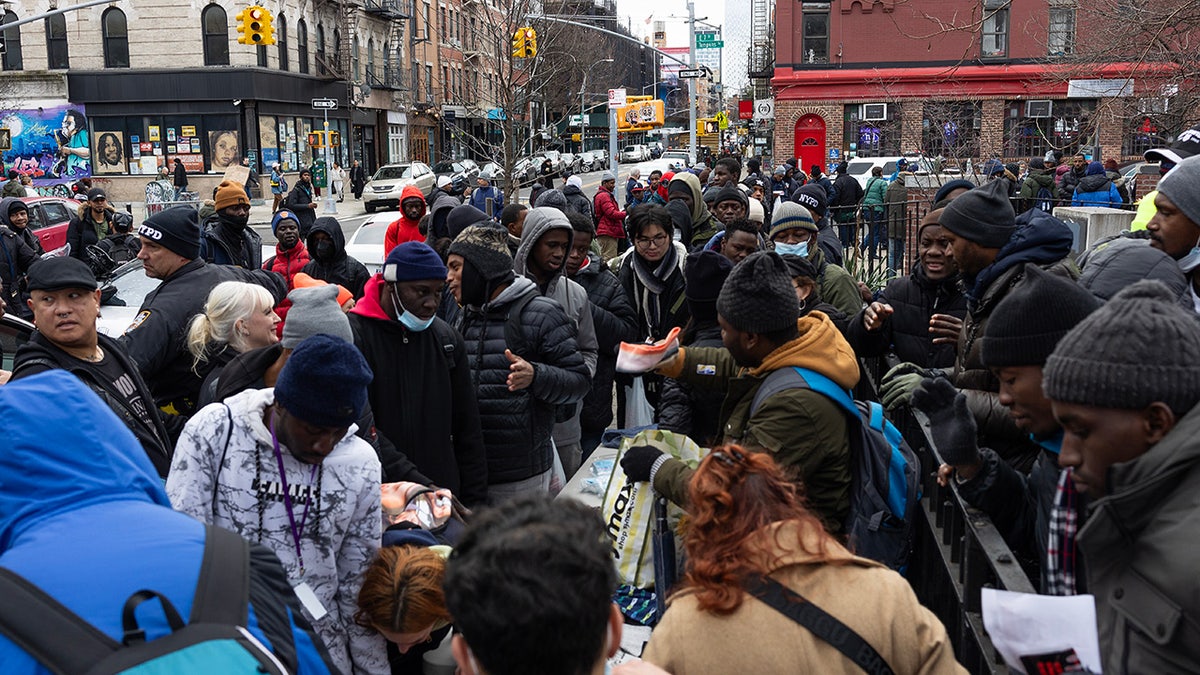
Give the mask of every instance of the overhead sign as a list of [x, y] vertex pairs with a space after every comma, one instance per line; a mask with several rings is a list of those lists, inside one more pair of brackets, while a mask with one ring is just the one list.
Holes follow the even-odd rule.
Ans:
[[753, 119], [774, 119], [774, 103], [773, 99], [757, 99], [754, 103]]
[[627, 102], [626, 89], [622, 88], [608, 89], [608, 109], [618, 109], [626, 106]]
[[705, 77], [706, 73], [705, 69], [699, 68], [701, 69], [691, 69], [678, 71], [678, 77], [684, 79], [696, 79]]
[[720, 48], [724, 46], [724, 41], [717, 39], [717, 33], [713, 32], [696, 32], [696, 49], [703, 49]]
[[336, 99], [324, 98], [314, 98], [312, 101], [312, 109], [319, 109], [334, 110], [338, 108], [338, 103]]
[[738, 119], [745, 120], [753, 119], [754, 113], [754, 106], [752, 100], [738, 100]]
[[1071, 79], [1068, 83], [1067, 98], [1073, 98], [1128, 97], [1133, 95], [1134, 83], [1132, 77], [1122, 79]]
[[617, 125], [618, 131], [642, 131], [660, 127], [664, 124], [665, 116], [664, 102], [660, 99], [633, 101], [628, 105], [617, 109]]

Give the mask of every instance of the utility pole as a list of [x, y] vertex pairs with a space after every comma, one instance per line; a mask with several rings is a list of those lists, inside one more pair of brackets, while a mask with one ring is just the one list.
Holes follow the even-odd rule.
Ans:
[[[689, 95], [689, 163], [695, 165], [697, 158], [697, 139], [696, 135], [697, 117], [696, 99], [697, 95], [697, 82], [696, 78], [691, 78], [688, 85]], [[696, 69], [696, 47], [694, 3], [689, 0], [688, 5], [689, 57], [689, 68]]]

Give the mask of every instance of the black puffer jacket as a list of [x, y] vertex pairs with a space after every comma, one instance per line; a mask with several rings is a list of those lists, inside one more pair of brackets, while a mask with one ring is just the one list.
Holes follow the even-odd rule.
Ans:
[[[665, 378], [663, 383], [659, 406], [658, 425], [660, 429], [685, 434], [703, 447], [712, 447], [721, 431], [721, 409], [726, 393], [723, 389], [697, 389], [681, 379]], [[714, 323], [697, 328], [692, 340], [685, 347], [723, 347], [720, 325]]]
[[568, 184], [563, 188], [562, 192], [567, 201], [567, 207], [589, 218], [593, 218], [593, 207], [590, 199], [584, 195], [581, 189], [574, 185]]
[[638, 334], [637, 316], [617, 278], [594, 253], [590, 253], [588, 265], [580, 269], [573, 279], [587, 291], [599, 348], [596, 371], [590, 391], [584, 399], [580, 419], [581, 429], [585, 432], [597, 432], [606, 429], [613, 420], [612, 403], [616, 356], [621, 341], [632, 342], [637, 340]]
[[[87, 262], [86, 247], [98, 244], [101, 238], [96, 231], [96, 223], [91, 219], [90, 206], [88, 202], [80, 204], [75, 215], [71, 219], [68, 225], [66, 236], [66, 243], [70, 245], [70, 256]], [[106, 207], [104, 211], [105, 222], [102, 228], [106, 236], [113, 231], [113, 221], [115, 214], [113, 208]]]
[[900, 360], [929, 368], [953, 368], [957, 349], [954, 344], [934, 345], [929, 330], [929, 319], [934, 314], [947, 314], [963, 319], [967, 311], [966, 299], [958, 285], [958, 276], [948, 277], [938, 282], [928, 278], [919, 262], [909, 276], [892, 280], [881, 294], [878, 301], [893, 306], [894, 312], [878, 331], [868, 332], [863, 325], [864, 308], [849, 323], [845, 332], [847, 340], [859, 357], [873, 357], [883, 355], [890, 347]]
[[[556, 301], [541, 296], [533, 282], [523, 277], [519, 277], [490, 303], [481, 308], [470, 306], [464, 309], [461, 331], [476, 392], [487, 458], [489, 485], [516, 482], [543, 473], [551, 468], [553, 452], [551, 436], [557, 406], [576, 403], [586, 395], [590, 385], [588, 371], [577, 345], [575, 326]], [[524, 390], [510, 392], [507, 386], [510, 364], [504, 353], [506, 348], [505, 329], [509, 307], [531, 294], [535, 296], [525, 306], [519, 323], [524, 330], [525, 357], [535, 368], [533, 383]]]
[[[317, 218], [306, 240], [306, 246], [312, 259], [301, 271], [316, 279], [323, 280], [332, 284], [339, 284], [349, 290], [356, 299], [362, 298], [365, 285], [371, 275], [363, 264], [346, 253], [345, 239], [340, 223], [332, 217]], [[333, 254], [328, 260], [318, 259], [315, 235], [319, 232], [329, 235], [333, 243]]]
[[7, 311], [21, 318], [32, 319], [32, 312], [26, 303], [29, 296], [25, 289], [25, 277], [30, 266], [38, 261], [38, 256], [24, 242], [18, 235], [8, 228], [0, 226], [0, 297], [7, 306]]

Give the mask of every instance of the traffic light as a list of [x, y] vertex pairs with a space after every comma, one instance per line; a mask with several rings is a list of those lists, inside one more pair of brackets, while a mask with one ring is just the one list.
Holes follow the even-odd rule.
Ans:
[[697, 133], [705, 135], [715, 134], [719, 132], [719, 125], [717, 119], [699, 119], [697, 122]]
[[310, 148], [321, 148], [325, 147], [323, 140], [324, 132], [320, 131], [316, 131], [308, 133], [308, 144]]
[[328, 143], [329, 147], [341, 147], [340, 131], [328, 131]]
[[536, 56], [537, 50], [537, 35], [535, 30], [530, 27], [522, 27], [517, 29], [513, 37], [512, 48], [512, 55], [516, 58], [532, 58]]
[[526, 49], [525, 28], [518, 28], [513, 37], [512, 42], [512, 56], [515, 58], [524, 58]]
[[537, 54], [537, 35], [535, 30], [531, 27], [525, 29], [526, 33], [526, 58], [534, 58]]
[[270, 12], [261, 6], [256, 5], [246, 8], [234, 16], [238, 22], [236, 30], [239, 34], [238, 43], [258, 46], [274, 44], [272, 18]]

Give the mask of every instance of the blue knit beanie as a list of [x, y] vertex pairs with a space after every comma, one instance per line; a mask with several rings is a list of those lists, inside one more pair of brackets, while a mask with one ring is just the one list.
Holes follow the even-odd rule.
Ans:
[[382, 270], [384, 280], [388, 282], [402, 282], [423, 280], [446, 279], [448, 272], [439, 255], [429, 246], [422, 242], [409, 241], [396, 246], [388, 255]]
[[325, 428], [347, 428], [358, 421], [367, 401], [367, 387], [373, 378], [372, 372], [356, 346], [342, 339], [324, 334], [318, 334], [305, 339], [296, 347], [280, 372], [274, 389], [275, 401], [296, 418], [310, 425]]
[[1105, 175], [1105, 170], [1102, 163], [1098, 161], [1093, 161], [1088, 164], [1084, 174], [1088, 176], [1095, 175]]
[[272, 233], [276, 235], [279, 224], [284, 220], [291, 220], [299, 227], [299, 221], [297, 216], [292, 211], [284, 209], [275, 213], [272, 219], [271, 224]]

